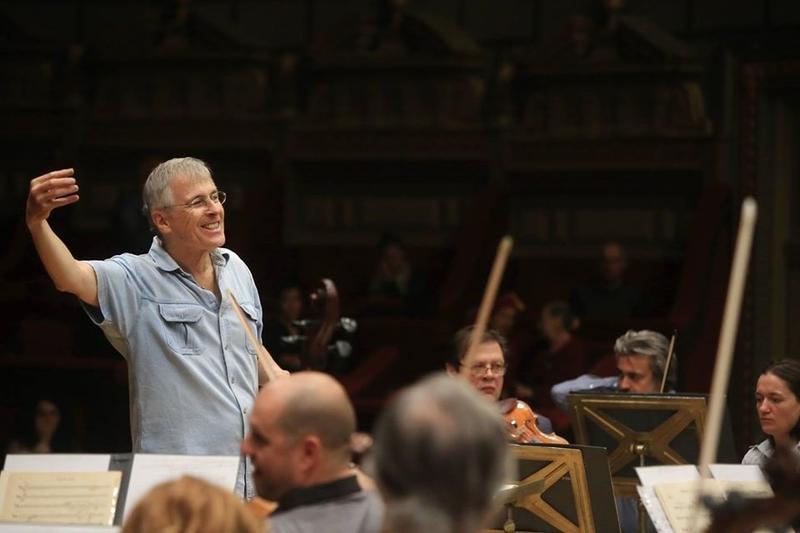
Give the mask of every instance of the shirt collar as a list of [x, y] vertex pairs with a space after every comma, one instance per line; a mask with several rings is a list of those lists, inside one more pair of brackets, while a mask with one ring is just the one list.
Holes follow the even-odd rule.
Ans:
[[297, 507], [332, 500], [362, 491], [355, 475], [325, 483], [306, 487], [300, 487], [289, 490], [279, 501], [278, 507], [274, 513], [284, 512]]
[[[158, 268], [167, 272], [171, 272], [182, 269], [166, 250], [158, 236], [154, 236], [151, 246], [148, 254]], [[216, 267], [223, 267], [227, 264], [230, 255], [228, 251], [221, 248], [217, 248], [211, 252], [211, 258]]]
[[766, 456], [770, 456], [773, 451], [773, 446], [771, 440], [768, 438], [763, 441], [755, 446], [760, 452]]

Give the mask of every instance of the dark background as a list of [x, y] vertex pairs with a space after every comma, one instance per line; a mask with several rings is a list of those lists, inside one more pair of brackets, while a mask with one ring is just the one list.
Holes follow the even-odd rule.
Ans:
[[[81, 188], [81, 203], [55, 213], [51, 221], [78, 258], [103, 258], [123, 251], [146, 252], [150, 238], [139, 212], [141, 183], [156, 161], [188, 154], [207, 160], [229, 198], [226, 206], [228, 245], [248, 261], [269, 311], [282, 280], [297, 277], [311, 288], [321, 276], [332, 277], [340, 289], [344, 311], [360, 318], [359, 353], [364, 366], [349, 385], [366, 424], [391, 391], [441, 362], [441, 345], [477, 305], [499, 235], [510, 232], [517, 241], [503, 287], [516, 290], [528, 306], [519, 327], [532, 337], [540, 307], [594, 274], [599, 246], [610, 239], [624, 243], [631, 257], [629, 280], [647, 295], [647, 309], [634, 319], [587, 321], [579, 333], [601, 351], [628, 328], [679, 329], [681, 389], [707, 391], [713, 364], [739, 202], [749, 194], [759, 199], [760, 214], [729, 397], [739, 449], [758, 438], [751, 397], [757, 372], [770, 358], [797, 357], [800, 334], [793, 326], [800, 294], [797, 188], [800, 99], [800, 4], [795, 0], [451, 0], [75, 1], [0, 1], [0, 229], [3, 239], [0, 292], [6, 317], [0, 326], [0, 442], [9, 436], [25, 405], [44, 392], [60, 397], [82, 450], [128, 451], [126, 366], [69, 296], [57, 293], [41, 268], [22, 220], [29, 179], [54, 168], [75, 167]], [[387, 230], [404, 238], [415, 267], [427, 276], [426, 305], [412, 316], [375, 316], [359, 306], [359, 292], [374, 271], [379, 236]]]

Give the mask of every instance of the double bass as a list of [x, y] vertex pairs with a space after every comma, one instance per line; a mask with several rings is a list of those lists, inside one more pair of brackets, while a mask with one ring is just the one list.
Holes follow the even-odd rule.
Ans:
[[309, 296], [309, 306], [311, 317], [292, 321], [292, 324], [300, 333], [280, 337], [281, 342], [289, 346], [298, 346], [295, 370], [307, 369], [316, 370], [336, 371], [336, 368], [331, 368], [331, 356], [347, 360], [352, 354], [352, 345], [347, 337], [357, 329], [357, 322], [353, 319], [341, 316], [339, 293], [332, 279], [323, 278]]

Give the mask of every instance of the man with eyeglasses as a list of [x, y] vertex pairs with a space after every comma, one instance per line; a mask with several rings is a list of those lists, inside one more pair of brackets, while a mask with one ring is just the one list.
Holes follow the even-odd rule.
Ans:
[[[494, 330], [485, 330], [477, 346], [471, 353], [467, 353], [473, 329], [471, 325], [458, 331], [453, 337], [452, 345], [446, 365], [446, 371], [452, 376], [465, 380], [488, 399], [494, 402], [498, 402], [502, 393], [505, 375], [507, 368], [506, 359], [507, 347], [505, 339]], [[539, 414], [536, 424], [540, 431], [547, 434], [552, 433], [552, 423], [545, 417]]]
[[[78, 202], [79, 196], [73, 168], [54, 171], [31, 180], [25, 219], [40, 258], [57, 289], [76, 295], [92, 321], [99, 326], [115, 349], [128, 361], [129, 373], [131, 430], [134, 452], [205, 455], [237, 455], [259, 385], [267, 377], [258, 363], [258, 351], [266, 348], [251, 346], [226, 294], [231, 290], [240, 304], [257, 339], [261, 337], [262, 315], [259, 296], [249, 269], [235, 253], [224, 248], [224, 192], [218, 190], [206, 164], [198, 159], [188, 157], [168, 160], [154, 167], [143, 189], [144, 212], [155, 234], [149, 252], [141, 255], [126, 253], [101, 261], [77, 261], [62, 240], [53, 232], [47, 220], [53, 209]], [[253, 497], [250, 461], [242, 457], [235, 487], [239, 495]]]

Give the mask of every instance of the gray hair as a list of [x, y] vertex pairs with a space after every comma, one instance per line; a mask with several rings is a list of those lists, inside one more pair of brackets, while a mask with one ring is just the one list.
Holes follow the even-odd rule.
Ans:
[[143, 213], [152, 227], [151, 210], [173, 204], [173, 200], [170, 185], [173, 179], [180, 175], [212, 179], [212, 174], [210, 169], [204, 161], [191, 157], [183, 157], [170, 159], [159, 164], [151, 171], [143, 187]]
[[[614, 350], [616, 358], [626, 355], [638, 355], [648, 357], [649, 365], [654, 378], [660, 381], [663, 377], [668, 355], [669, 341], [665, 336], [657, 332], [649, 330], [634, 331], [630, 330], [615, 340]], [[674, 389], [676, 384], [677, 366], [676, 354], [674, 352], [667, 377], [667, 389]]]
[[389, 531], [428, 531], [446, 533], [479, 531], [491, 507], [492, 498], [503, 482], [509, 479], [511, 460], [504, 427], [497, 408], [466, 383], [443, 374], [438, 374], [427, 378], [400, 394], [378, 420], [373, 449], [367, 461], [367, 468], [373, 475], [387, 502], [386, 523]]

